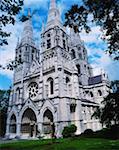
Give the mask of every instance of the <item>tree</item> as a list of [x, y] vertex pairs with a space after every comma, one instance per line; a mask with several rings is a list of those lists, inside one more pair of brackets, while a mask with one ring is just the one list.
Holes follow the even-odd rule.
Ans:
[[[1, 3], [0, 8], [1, 13], [0, 20], [0, 46], [3, 46], [4, 44], [8, 45], [7, 38], [8, 37], [12, 34], [10, 33], [8, 33], [2, 29], [7, 25], [12, 24], [14, 25], [16, 20], [15, 16], [19, 13], [22, 8], [23, 4], [23, 1], [25, 0], [0, 0], [0, 5]], [[3, 69], [5, 69], [14, 70], [18, 65], [24, 63], [21, 60], [21, 59], [17, 60], [13, 60], [9, 62], [6, 66], [4, 66], [1, 64], [0, 63], [0, 68]], [[36, 10], [34, 10], [30, 16], [30, 10], [29, 13], [27, 16], [23, 15], [21, 15], [20, 19], [19, 17], [19, 21], [24, 22], [30, 19], [35, 14]]]
[[15, 16], [19, 13], [22, 8], [23, 4], [23, 0], [0, 0], [0, 46], [3, 46], [4, 44], [8, 45], [7, 38], [8, 37], [9, 37], [11, 33], [9, 33], [5, 31], [4, 32], [4, 27], [9, 24], [13, 24], [14, 26], [15, 22], [15, 18], [16, 20]]
[[111, 84], [112, 89], [114, 93], [119, 93], [119, 80], [114, 80], [116, 81], [112, 81]]
[[7, 112], [8, 104], [9, 100], [10, 90], [5, 91], [7, 90], [0, 90], [0, 137], [3, 136], [4, 136], [6, 128], [6, 126]]
[[[91, 28], [88, 23], [90, 22], [94, 22], [101, 27], [102, 33], [103, 31], [103, 36], [102, 38], [107, 41], [108, 48], [107, 53], [108, 51], [111, 57], [115, 60], [119, 60], [119, 0], [82, 0], [83, 2], [83, 6], [73, 5], [69, 11], [65, 13], [65, 23], [64, 25], [74, 29], [75, 32], [80, 32], [84, 29], [88, 34], [91, 30]], [[90, 16], [91, 15], [94, 17], [91, 17]]]
[[77, 127], [73, 124], [69, 126], [65, 126], [62, 132], [63, 137], [65, 138], [69, 137], [73, 137], [74, 136], [76, 131], [77, 131]]
[[2, 110], [6, 111], [8, 107], [9, 96], [10, 94], [10, 90], [5, 91], [7, 90], [0, 90], [0, 110]]
[[[109, 93], [107, 97], [106, 96], [102, 102], [103, 106], [104, 107], [97, 107], [97, 108], [92, 117], [97, 117], [95, 118], [99, 119], [103, 126], [104, 124], [108, 127], [110, 127], [112, 125], [119, 125], [119, 93], [118, 88], [116, 88], [117, 90], [112, 93]], [[113, 86], [117, 85], [116, 83], [118, 82], [119, 84], [119, 81], [117, 81], [113, 82], [115, 81], [111, 82], [114, 83], [111, 85], [115, 85]]]

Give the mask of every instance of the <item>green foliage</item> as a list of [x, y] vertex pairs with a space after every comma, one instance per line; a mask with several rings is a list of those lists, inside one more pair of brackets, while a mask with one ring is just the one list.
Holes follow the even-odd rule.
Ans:
[[9, 37], [11, 33], [8, 33], [3, 30], [3, 29], [6, 25], [13, 24], [14, 26], [15, 22], [15, 16], [19, 13], [22, 8], [23, 2], [23, 0], [2, 0], [0, 3], [0, 14], [1, 12], [0, 17], [0, 46], [5, 45], [3, 44], [8, 44], [7, 39], [7, 37]]
[[119, 139], [119, 125], [114, 125], [109, 128], [104, 128], [101, 130], [93, 132], [91, 129], [87, 129], [83, 132], [85, 133], [83, 133], [78, 137], [83, 137], [94, 138], [98, 138], [113, 139]]
[[104, 106], [102, 109], [101, 116], [101, 121], [102, 123], [107, 125], [108, 126], [112, 125], [114, 121], [114, 124], [119, 124], [119, 93], [110, 93], [106, 98], [105, 97], [103, 102], [102, 102]]
[[6, 123], [7, 115], [5, 111], [6, 110], [0, 109], [0, 137], [4, 136], [6, 128]]
[[69, 129], [70, 127], [70, 132], [73, 133], [75, 133], [77, 131], [77, 127], [73, 124], [71, 125], [70, 125]]
[[0, 90], [0, 110], [3, 110], [5, 113], [7, 110], [9, 100], [10, 90], [5, 91], [7, 90]]
[[[116, 60], [118, 60], [119, 58], [119, 0], [83, 0], [83, 4], [82, 6], [74, 5], [71, 8], [65, 15], [65, 26], [70, 26], [68, 27], [73, 28], [75, 32], [79, 32], [83, 30], [84, 29], [87, 33], [91, 31], [91, 28], [88, 23], [90, 22], [94, 22], [101, 27], [101, 31], [103, 32], [103, 36], [102, 38], [107, 41], [108, 46], [108, 50], [107, 50], [112, 57]], [[91, 20], [90, 14], [91, 15], [93, 16]], [[90, 16], [90, 21], [89, 19]]]
[[31, 140], [24, 141], [20, 140], [21, 141], [15, 141], [8, 143], [1, 144], [0, 148], [2, 149], [0, 150], [118, 150], [119, 148], [119, 140], [109, 140], [101, 138], [100, 139], [94, 138], [83, 138], [79, 137], [81, 138], [77, 138], [59, 139], [55, 140], [55, 142], [52, 142], [52, 140], [35, 140], [31, 141]]
[[62, 132], [63, 137], [65, 138], [74, 136], [75, 132], [76, 132], [77, 128], [76, 126], [72, 124], [72, 125], [64, 127], [63, 131]]
[[119, 125], [114, 125], [109, 128], [105, 128], [99, 131], [96, 131], [93, 135], [93, 137], [97, 138], [101, 138], [112, 139], [119, 139]]
[[86, 129], [83, 134], [85, 135], [89, 135], [87, 136], [92, 135], [94, 134], [92, 133], [94, 133], [92, 129]]
[[114, 93], [119, 93], [119, 80], [115, 80], [111, 82], [111, 87]]
[[119, 124], [119, 93], [118, 89], [119, 81], [115, 81], [115, 83], [113, 80], [112, 85], [112, 89], [114, 85], [114, 88], [116, 84], [116, 91], [115, 89], [114, 93], [109, 93], [104, 99], [102, 102], [102, 107], [97, 107], [97, 108], [92, 116], [92, 117], [96, 117], [94, 118], [99, 119], [103, 126], [104, 124], [108, 127], [112, 126], [110, 125], [115, 125]]
[[68, 127], [64, 127], [62, 134], [64, 138], [70, 137], [70, 128]]
[[5, 91], [7, 90], [0, 90], [0, 136], [4, 136], [6, 128], [6, 124], [7, 112], [8, 104], [9, 100], [10, 90]]

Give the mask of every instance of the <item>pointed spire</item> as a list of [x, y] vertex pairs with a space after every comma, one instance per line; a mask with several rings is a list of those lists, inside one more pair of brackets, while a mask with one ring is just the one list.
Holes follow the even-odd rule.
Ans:
[[19, 36], [17, 39], [17, 43], [16, 48], [18, 48], [20, 43], [19, 42]]
[[50, 9], [52, 9], [56, 8], [56, 0], [50, 0]]
[[28, 21], [27, 19], [24, 23], [24, 27], [22, 35], [21, 42], [33, 43], [33, 33], [32, 22], [30, 10], [29, 8], [28, 12], [27, 17], [28, 15]]
[[42, 26], [42, 32], [46, 31], [45, 30], [45, 24], [43, 19]]
[[19, 45], [19, 36], [17, 40], [17, 45]]
[[75, 29], [70, 28], [70, 35], [72, 43], [72, 44], [76, 45], [77, 44], [81, 44], [82, 43], [79, 33], [75, 33], [74, 30]]
[[31, 11], [29, 7], [28, 12], [28, 17], [31, 17]]
[[50, 6], [48, 15], [48, 19], [47, 23], [48, 23], [54, 20], [56, 21], [56, 20], [60, 21], [60, 14], [58, 9], [56, 5], [56, 0], [50, 0]]

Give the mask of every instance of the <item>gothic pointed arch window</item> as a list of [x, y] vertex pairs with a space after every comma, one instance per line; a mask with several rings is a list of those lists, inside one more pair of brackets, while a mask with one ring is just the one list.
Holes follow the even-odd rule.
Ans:
[[47, 49], [51, 48], [51, 33], [48, 33], [47, 36]]
[[52, 95], [54, 94], [54, 82], [53, 78], [49, 77], [51, 78], [48, 78], [47, 83], [48, 81], [49, 89], [49, 94]]
[[71, 50], [71, 55], [72, 59], [75, 59], [76, 58], [76, 54], [74, 49]]
[[72, 93], [72, 88], [71, 83], [69, 77], [66, 77], [66, 85], [67, 95], [71, 95]]
[[90, 92], [90, 96], [91, 98], [94, 97], [93, 92]]
[[79, 59], [82, 60], [83, 58], [82, 59], [82, 55], [83, 54], [79, 53]]
[[13, 114], [10, 119], [10, 123], [9, 130], [10, 133], [16, 133], [16, 116]]
[[78, 71], [78, 75], [82, 74], [81, 73], [81, 69], [79, 64], [76, 65]]
[[66, 77], [66, 83], [67, 85], [70, 81], [69, 77]]
[[18, 103], [19, 102], [20, 94], [20, 89], [19, 86], [16, 90], [16, 102]]
[[63, 41], [63, 48], [66, 49], [66, 42], [64, 38]]
[[98, 90], [98, 96], [102, 96], [102, 91], [100, 90]]
[[50, 32], [49, 34], [48, 32], [47, 37], [50, 38], [51, 36]]
[[47, 49], [51, 48], [51, 39], [48, 39], [47, 42]]

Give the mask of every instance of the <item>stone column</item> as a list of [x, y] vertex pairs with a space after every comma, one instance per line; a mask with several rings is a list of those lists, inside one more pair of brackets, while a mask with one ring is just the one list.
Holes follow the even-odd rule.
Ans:
[[39, 132], [38, 134], [41, 136], [43, 134], [43, 130], [42, 123], [40, 122], [37, 124], [37, 128]]
[[21, 128], [21, 124], [19, 123], [17, 123], [17, 136], [20, 137], [20, 132], [21, 134], [20, 130]]
[[6, 127], [6, 132], [5, 136], [9, 136], [9, 125], [11, 124], [7, 124]]
[[37, 124], [35, 122], [34, 127], [34, 132], [33, 137], [35, 138], [37, 135]]

